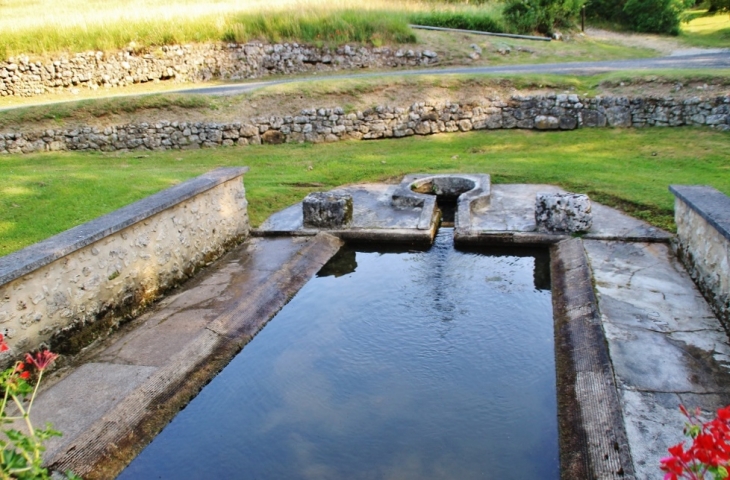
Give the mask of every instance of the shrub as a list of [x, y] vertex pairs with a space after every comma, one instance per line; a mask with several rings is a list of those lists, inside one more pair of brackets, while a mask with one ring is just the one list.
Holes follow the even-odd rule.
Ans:
[[[683, 11], [694, 4], [696, 0], [591, 0], [588, 4], [587, 10], [590, 17], [616, 22], [633, 31], [651, 33], [657, 33], [679, 35], [679, 28]], [[719, 1], [730, 1], [730, 0], [715, 0]]]
[[571, 27], [577, 19], [581, 9], [586, 0], [508, 0], [503, 15], [507, 24], [515, 31], [522, 33], [537, 32], [545, 34], [551, 34], [555, 27]]
[[639, 32], [656, 33], [665, 33], [673, 35], [678, 35], [680, 31], [680, 16], [685, 8], [683, 0], [627, 0], [623, 8], [623, 12], [629, 20], [629, 24], [632, 30]]

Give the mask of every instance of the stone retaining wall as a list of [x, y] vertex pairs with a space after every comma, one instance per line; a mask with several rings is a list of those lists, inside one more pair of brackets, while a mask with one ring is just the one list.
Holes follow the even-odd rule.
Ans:
[[674, 185], [669, 188], [675, 196], [675, 221], [677, 225], [677, 253], [686, 266], [689, 273], [698, 285], [717, 315], [724, 324], [726, 329], [730, 330], [730, 198], [711, 187], [703, 186], [684, 186]]
[[305, 73], [351, 69], [434, 65], [437, 61], [437, 53], [430, 51], [417, 51], [406, 49], [377, 48], [344, 46], [336, 49], [311, 47], [294, 43], [276, 44], [249, 43], [245, 44], [202, 44], [179, 46], [168, 46], [140, 53], [129, 50], [115, 53], [89, 52], [42, 61], [33, 61], [26, 55], [0, 62], [0, 96], [32, 96], [67, 91], [74, 92], [84, 88], [92, 89], [118, 87], [154, 81], [199, 82], [214, 79], [234, 80], [272, 75]]
[[415, 103], [408, 108], [381, 106], [363, 111], [347, 113], [341, 108], [303, 110], [298, 115], [276, 116], [224, 124], [163, 121], [152, 124], [144, 123], [122, 125], [104, 128], [91, 127], [30, 132], [0, 132], [0, 153], [28, 153], [40, 151], [77, 150], [98, 150], [105, 151], [182, 149], [267, 143], [302, 142], [333, 142], [345, 139], [373, 139], [488, 129], [509, 129], [568, 130], [587, 127], [706, 126], [730, 131], [730, 96], [724, 96], [707, 99], [635, 98], [611, 97], [584, 98], [562, 94], [529, 97], [515, 96], [508, 100], [485, 99], [478, 103], [461, 105], [447, 102], [439, 104]]
[[120, 315], [131, 314], [223, 253], [226, 248], [248, 235], [249, 227], [246, 198], [242, 178], [248, 168], [226, 168], [213, 171], [19, 251], [0, 258], [0, 330], [8, 340], [11, 350], [0, 357], [0, 363], [5, 363], [22, 352], [37, 348], [43, 343], [49, 344], [57, 351], [73, 353], [98, 332], [107, 330], [119, 321]]

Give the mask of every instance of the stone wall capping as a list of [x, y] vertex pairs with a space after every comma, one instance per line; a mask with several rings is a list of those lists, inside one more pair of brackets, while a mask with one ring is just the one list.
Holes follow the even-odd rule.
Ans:
[[721, 192], [710, 186], [692, 185], [670, 185], [669, 189], [673, 194], [714, 227], [720, 233], [724, 236], [726, 240], [730, 241], [730, 198]]
[[232, 167], [217, 169], [148, 197], [108, 214], [73, 228], [21, 250], [0, 258], [0, 286], [8, 283], [105, 237], [146, 219], [170, 207], [244, 174], [248, 171], [248, 167]]

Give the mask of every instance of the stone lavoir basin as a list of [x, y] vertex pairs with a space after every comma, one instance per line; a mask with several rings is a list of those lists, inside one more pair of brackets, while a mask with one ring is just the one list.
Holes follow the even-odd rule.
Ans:
[[[516, 192], [505, 202], [505, 194], [493, 196], [489, 175], [409, 175], [397, 186], [369, 185], [313, 194], [299, 204], [271, 217], [257, 233], [264, 238], [311, 235], [323, 230], [350, 240], [207, 387], [140, 454], [118, 478], [201, 478], [205, 476], [263, 478], [561, 478], [561, 442], [565, 475], [590, 476], [587, 457], [573, 458], [566, 447], [589, 443], [582, 430], [611, 427], [610, 440], [593, 447], [605, 468], [617, 479], [631, 473], [615, 395], [600, 399], [608, 408], [602, 425], [575, 422], [559, 431], [558, 403], [571, 409], [578, 400], [569, 394], [574, 385], [564, 378], [561, 392], [556, 379], [574, 374], [569, 350], [556, 348], [550, 269], [563, 276], [561, 267], [552, 265], [548, 245], [570, 234], [535, 227], [534, 194], [531, 215], [508, 210], [496, 221], [517, 224], [526, 233], [510, 247], [491, 245], [479, 231], [480, 219], [494, 201], [517, 208]], [[618, 228], [653, 237], [664, 235], [638, 222], [601, 224], [592, 235], [613, 236]], [[561, 339], [600, 348], [602, 337], [566, 334]], [[559, 311], [575, 307], [576, 298], [558, 302]], [[608, 382], [610, 371], [598, 367], [599, 384]], [[550, 188], [541, 195], [563, 199], [563, 193]], [[598, 364], [595, 357], [581, 361]]]
[[[91, 352], [82, 364], [42, 392], [32, 410], [38, 422], [50, 421], [66, 435], [49, 442], [45, 458], [53, 471], [73, 470], [89, 478], [358, 478], [642, 479], [659, 478], [658, 460], [683, 436], [679, 403], [711, 411], [730, 403], [729, 347], [725, 330], [670, 247], [671, 235], [607, 207], [549, 185], [491, 185], [488, 174], [407, 175], [399, 185], [375, 184], [349, 186], [315, 195], [272, 216], [243, 243]], [[679, 188], [693, 209], [704, 201], [704, 193]]]
[[553, 332], [548, 251], [544, 249], [454, 250], [452, 229], [441, 229], [430, 249], [345, 246], [120, 475], [120, 479], [157, 478], [303, 478], [336, 479], [396, 478], [401, 479], [560, 478]]

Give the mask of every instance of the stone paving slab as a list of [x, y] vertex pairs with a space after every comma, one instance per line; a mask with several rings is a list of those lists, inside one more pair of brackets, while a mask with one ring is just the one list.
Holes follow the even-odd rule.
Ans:
[[82, 433], [102, 417], [105, 413], [113, 408], [136, 388], [149, 378], [156, 369], [155, 367], [100, 363], [93, 362], [81, 366], [52, 388], [40, 393], [33, 405], [32, 418], [35, 425], [43, 425], [48, 422], [52, 423], [54, 428], [62, 432], [64, 437], [54, 437], [46, 442], [46, 458], [50, 458], [57, 452], [61, 451], [76, 437]]
[[[535, 203], [536, 193], [566, 193], [561, 188], [550, 185], [528, 184], [491, 185], [489, 201], [473, 207], [467, 216], [460, 213], [460, 218], [469, 219], [455, 231], [456, 241], [464, 243], [498, 242], [511, 243], [556, 243], [570, 235], [536, 233]], [[392, 196], [402, 185], [369, 184], [339, 188], [332, 191], [350, 193], [353, 198], [353, 220], [351, 228], [327, 231], [346, 240], [378, 240], [431, 241], [436, 227], [435, 197], [425, 196], [428, 202], [422, 207], [405, 208], [392, 206]], [[583, 237], [593, 239], [666, 242], [672, 237], [668, 233], [607, 206], [592, 202], [593, 226]], [[318, 231], [303, 227], [302, 203], [298, 203], [268, 218], [257, 231], [257, 235], [311, 235]]]
[[253, 238], [236, 248], [183, 287], [179, 292], [165, 298], [148, 312], [78, 359], [79, 367], [59, 372], [45, 384], [33, 407], [33, 420], [39, 424], [50, 422], [65, 435], [49, 442], [44, 458], [51, 468], [60, 471], [72, 470], [86, 478], [111, 478], [199, 391], [200, 387], [209, 381], [322, 266], [341, 246], [342, 242], [331, 235], [319, 234], [311, 237], [275, 238]]
[[[528, 184], [492, 184], [490, 206], [472, 211], [471, 234], [504, 232], [517, 233], [530, 233], [536, 231], [535, 210], [535, 201], [537, 193], [566, 193], [563, 189], [550, 185]], [[635, 241], [666, 241], [672, 237], [668, 233], [607, 206], [592, 202], [593, 226], [582, 238]], [[565, 238], [564, 234], [551, 236]]]
[[677, 408], [681, 402], [691, 409], [698, 405], [710, 413], [730, 403], [730, 350], [727, 334], [668, 245], [653, 243], [632, 243], [583, 240], [592, 268], [601, 316], [619, 391], [626, 429], [637, 478], [642, 479], [660, 478], [659, 460], [667, 455], [667, 448], [681, 441], [684, 419]]
[[[396, 239], [399, 234], [411, 235], [415, 232], [422, 232], [422, 237], [428, 241], [432, 241], [435, 224], [436, 197], [428, 197], [423, 207], [399, 208], [392, 207], [392, 196], [398, 186], [383, 184], [365, 184], [348, 187], [338, 188], [332, 192], [343, 192], [353, 196], [353, 216], [351, 228], [341, 231], [336, 230], [329, 232], [336, 235], [352, 232], [352, 236], [375, 239], [379, 238]], [[319, 231], [303, 227], [302, 203], [300, 202], [273, 215], [264, 222], [258, 230], [260, 234], [268, 235], [275, 234], [312, 234]]]

